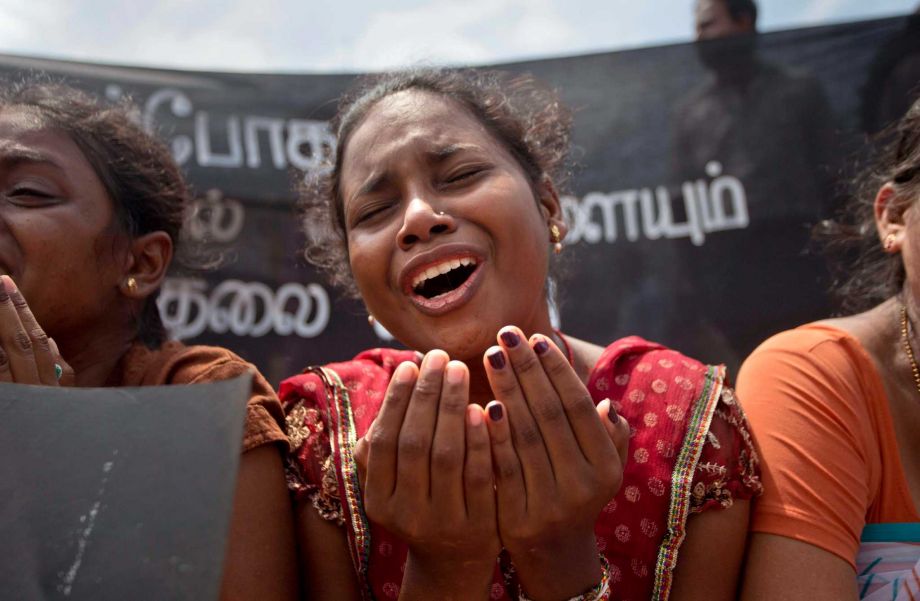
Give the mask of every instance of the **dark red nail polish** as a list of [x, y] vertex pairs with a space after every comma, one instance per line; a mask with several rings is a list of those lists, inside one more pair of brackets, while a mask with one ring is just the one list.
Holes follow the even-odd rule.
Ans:
[[618, 414], [611, 404], [608, 411], [608, 418], [613, 424], [617, 424], [619, 422], [620, 418]]
[[503, 406], [499, 403], [491, 403], [488, 408], [488, 412], [490, 420], [494, 422], [500, 421], [503, 417]]
[[500, 334], [501, 339], [507, 347], [512, 348], [516, 347], [520, 343], [520, 339], [518, 335], [511, 331], [505, 331]]
[[489, 362], [493, 368], [498, 369], [502, 369], [505, 365], [505, 358], [502, 352], [497, 350], [490, 354], [488, 357]]
[[540, 338], [534, 345], [534, 350], [538, 355], [543, 355], [549, 350], [549, 346], [548, 342], [544, 339]]

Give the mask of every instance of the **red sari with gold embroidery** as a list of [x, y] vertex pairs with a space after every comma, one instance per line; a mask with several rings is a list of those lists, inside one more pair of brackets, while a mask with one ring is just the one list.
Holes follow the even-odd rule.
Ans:
[[[622, 487], [599, 516], [595, 528], [598, 550], [606, 555], [611, 567], [612, 600], [667, 599], [688, 518], [692, 513], [729, 507], [737, 499], [748, 499], [760, 492], [756, 455], [742, 411], [726, 383], [723, 367], [706, 366], [662, 346], [631, 336], [609, 345], [592, 371], [587, 386], [596, 403], [607, 397], [633, 428]], [[408, 548], [403, 543], [380, 526], [368, 522], [363, 510], [352, 449], [379, 411], [392, 372], [401, 361], [416, 361], [415, 352], [376, 348], [362, 353], [350, 361], [310, 369], [281, 383], [280, 396], [287, 415], [287, 430], [294, 450], [289, 463], [288, 482], [298, 501], [310, 501], [323, 517], [345, 527], [354, 565], [366, 599], [397, 599]], [[512, 567], [505, 556], [497, 563], [491, 599], [514, 599], [517, 588]]]

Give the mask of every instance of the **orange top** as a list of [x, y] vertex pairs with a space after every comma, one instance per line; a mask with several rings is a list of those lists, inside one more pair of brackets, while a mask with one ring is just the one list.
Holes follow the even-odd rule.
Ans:
[[141, 344], [134, 344], [122, 358], [107, 385], [112, 386], [143, 386], [173, 384], [191, 384], [227, 380], [248, 372], [253, 373], [252, 392], [248, 402], [242, 447], [244, 452], [265, 444], [280, 442], [287, 451], [287, 438], [283, 431], [284, 418], [282, 408], [275, 392], [255, 367], [225, 348], [198, 345], [188, 346], [176, 341], [168, 341], [153, 351]]
[[805, 542], [836, 554], [854, 566], [861, 534], [865, 523], [920, 522], [903, 472], [885, 388], [873, 362], [858, 340], [845, 331], [815, 322], [776, 335], [757, 348], [740, 369], [737, 390], [761, 453], [764, 494], [754, 506], [751, 531], [776, 534]]

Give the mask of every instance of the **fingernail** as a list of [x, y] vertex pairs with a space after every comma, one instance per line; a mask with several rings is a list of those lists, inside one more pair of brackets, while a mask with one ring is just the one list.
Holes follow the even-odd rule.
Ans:
[[520, 343], [520, 339], [518, 335], [512, 331], [505, 331], [500, 334], [501, 339], [507, 347], [512, 348], [516, 347]]
[[470, 425], [475, 427], [481, 425], [483, 421], [483, 416], [482, 409], [477, 405], [473, 404], [468, 406], [467, 411], [467, 418]]
[[612, 402], [608, 398], [608, 412], [607, 416], [610, 421], [614, 424], [618, 423], [620, 418], [618, 414], [614, 408]]
[[488, 360], [491, 366], [495, 369], [503, 369], [506, 363], [504, 355], [501, 350], [497, 350], [488, 355]]
[[504, 412], [503, 407], [500, 403], [494, 401], [488, 405], [487, 409], [489, 416], [490, 420], [494, 422], [500, 421], [503, 417]]
[[443, 351], [431, 351], [426, 356], [423, 366], [424, 368], [432, 370], [443, 370], [448, 362], [448, 359], [446, 355]]
[[57, 363], [54, 364], [55, 375], [55, 379], [58, 381], [60, 380], [63, 374], [63, 369], [61, 365]]
[[450, 361], [447, 366], [446, 373], [446, 379], [449, 384], [458, 384], [464, 381], [465, 367], [463, 363], [458, 361]]
[[536, 342], [533, 347], [534, 351], [539, 355], [544, 355], [549, 349], [549, 345], [547, 341], [543, 338], [539, 338]]
[[414, 375], [414, 364], [409, 362], [403, 362], [397, 367], [393, 377], [396, 382], [401, 383], [406, 383], [412, 380]]

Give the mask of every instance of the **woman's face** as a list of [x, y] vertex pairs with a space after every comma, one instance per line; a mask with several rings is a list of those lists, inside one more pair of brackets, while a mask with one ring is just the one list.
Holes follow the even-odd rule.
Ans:
[[492, 343], [499, 327], [514, 323], [527, 331], [549, 323], [544, 288], [547, 271], [550, 220], [562, 227], [557, 196], [548, 185], [537, 200], [533, 187], [516, 159], [471, 114], [452, 100], [428, 92], [408, 91], [392, 94], [378, 102], [353, 132], [344, 152], [340, 185], [352, 273], [369, 311], [402, 342], [420, 351], [440, 347], [457, 359], [473, 359]]
[[35, 112], [19, 107], [0, 108], [0, 272], [7, 274], [16, 282], [37, 319], [49, 335], [60, 338], [66, 336], [72, 328], [92, 327], [94, 320], [110, 318], [119, 278], [113, 258], [115, 239], [111, 226], [114, 217], [112, 204], [102, 184], [78, 147], [66, 134], [45, 128]]

